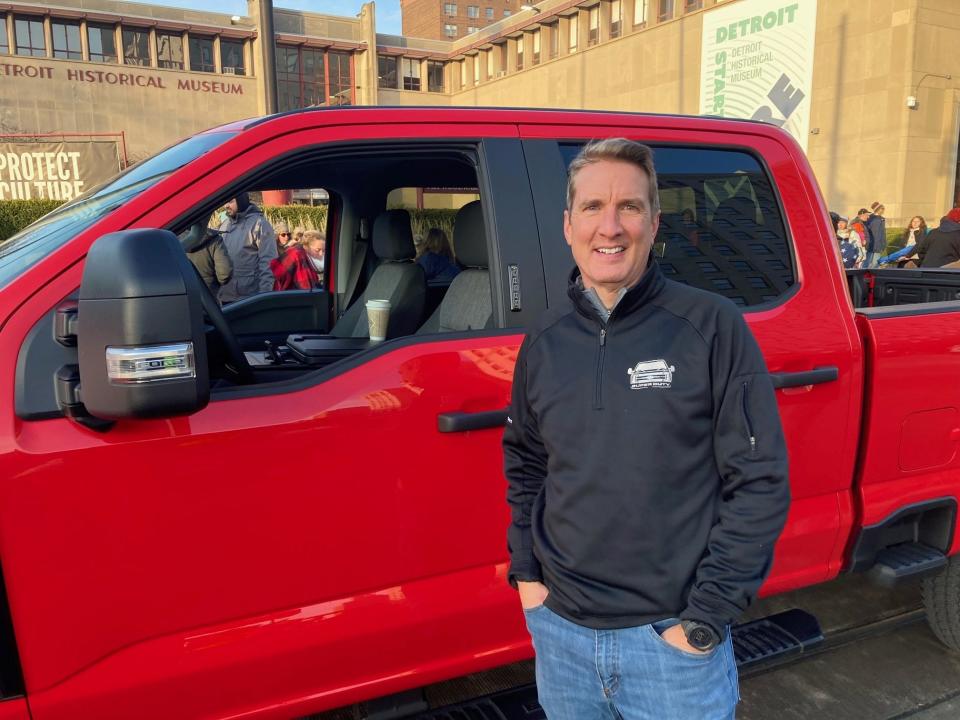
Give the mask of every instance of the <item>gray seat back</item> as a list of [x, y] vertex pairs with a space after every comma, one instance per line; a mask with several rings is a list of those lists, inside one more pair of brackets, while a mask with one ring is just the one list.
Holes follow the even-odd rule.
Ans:
[[336, 337], [369, 337], [369, 332], [366, 308], [366, 301], [372, 299], [385, 299], [391, 302], [387, 339], [413, 334], [423, 317], [426, 294], [426, 282], [422, 267], [413, 262], [415, 252], [409, 214], [406, 210], [387, 210], [377, 217], [373, 226], [372, 241], [373, 250], [380, 262], [370, 279], [362, 295], [349, 307], [329, 333]]
[[489, 328], [493, 326], [492, 309], [492, 298], [485, 231], [480, 201], [474, 201], [462, 207], [457, 214], [453, 230], [455, 254], [459, 263], [466, 267], [454, 279], [437, 309], [417, 333], [456, 332]]

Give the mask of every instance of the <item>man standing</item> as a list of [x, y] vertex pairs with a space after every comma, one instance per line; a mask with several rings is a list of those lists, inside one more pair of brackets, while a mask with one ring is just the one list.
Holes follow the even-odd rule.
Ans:
[[274, 230], [259, 208], [251, 203], [247, 193], [242, 193], [225, 205], [227, 218], [219, 228], [224, 243], [234, 268], [232, 279], [220, 289], [219, 297], [222, 303], [232, 302], [258, 293], [271, 291], [274, 286], [274, 277], [269, 263], [278, 257], [277, 241]]
[[876, 201], [871, 204], [871, 212], [864, 222], [868, 236], [867, 258], [864, 264], [864, 268], [873, 268], [877, 266], [877, 260], [885, 253], [886, 245], [886, 236], [884, 212], [885, 206]]
[[516, 366], [510, 417], [503, 438], [512, 520], [507, 537], [512, 560], [508, 578], [517, 588], [537, 656], [536, 670], [539, 698], [550, 720], [626, 719], [687, 720], [733, 717], [739, 694], [729, 626], [751, 602], [771, 566], [774, 543], [784, 524], [789, 503], [786, 453], [773, 389], [761, 354], [737, 307], [724, 298], [666, 280], [650, 254], [659, 223], [659, 200], [651, 150], [633, 141], [614, 139], [588, 144], [570, 165], [564, 233], [576, 264], [568, 290], [573, 307], [552, 310], [526, 335]]

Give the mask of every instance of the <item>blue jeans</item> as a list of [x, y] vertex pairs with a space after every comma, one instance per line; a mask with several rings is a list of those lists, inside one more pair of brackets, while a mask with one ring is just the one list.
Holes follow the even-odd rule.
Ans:
[[708, 653], [696, 655], [670, 646], [660, 635], [679, 621], [675, 618], [641, 626], [610, 630], [595, 630], [572, 623], [542, 605], [523, 613], [536, 653], [536, 680], [539, 700], [549, 720], [728, 720], [734, 718], [739, 695], [737, 669], [729, 630], [720, 645]]

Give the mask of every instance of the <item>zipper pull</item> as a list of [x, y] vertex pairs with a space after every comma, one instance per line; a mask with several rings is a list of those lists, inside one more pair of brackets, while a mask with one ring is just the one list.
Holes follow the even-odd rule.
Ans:
[[750, 442], [751, 454], [755, 453], [756, 449], [756, 440], [755, 436], [750, 436], [749, 440]]
[[606, 333], [606, 329], [601, 327], [600, 332], [600, 345], [601, 347], [605, 345]]

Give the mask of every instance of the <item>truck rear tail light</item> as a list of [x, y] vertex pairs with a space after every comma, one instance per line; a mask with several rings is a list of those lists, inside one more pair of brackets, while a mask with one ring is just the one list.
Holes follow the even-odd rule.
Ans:
[[107, 347], [106, 352], [107, 373], [111, 384], [138, 384], [188, 378], [194, 378], [196, 373], [193, 342], [152, 346], [135, 348], [121, 347]]

